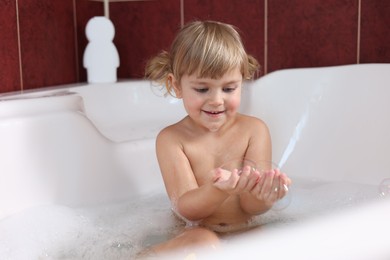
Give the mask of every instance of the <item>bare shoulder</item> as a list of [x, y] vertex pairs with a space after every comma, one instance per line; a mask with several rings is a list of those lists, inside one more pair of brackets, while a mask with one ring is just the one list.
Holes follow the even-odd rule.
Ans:
[[156, 142], [157, 146], [161, 145], [166, 146], [181, 146], [183, 134], [182, 125], [182, 121], [180, 121], [176, 123], [168, 126], [161, 130], [157, 136]]
[[168, 126], [161, 130], [157, 136], [157, 144], [160, 143], [172, 142], [173, 141], [176, 139], [177, 139], [178, 129], [175, 123], [174, 125], [172, 125]]
[[250, 129], [256, 131], [262, 131], [269, 132], [268, 127], [264, 121], [256, 117], [245, 115], [240, 115], [240, 120], [241, 120], [240, 124], [244, 125]]
[[[178, 128], [176, 124], [165, 127], [165, 128], [160, 131], [156, 139], [156, 151], [158, 162], [159, 160], [160, 167], [164, 168], [166, 167], [170, 168], [175, 167], [171, 163], [177, 161], [177, 156], [183, 154], [183, 145], [178, 133], [179, 132]], [[163, 173], [165, 171], [162, 169]]]
[[245, 157], [257, 162], [266, 161], [272, 161], [272, 151], [271, 138], [269, 130], [265, 122], [258, 118], [250, 116], [245, 116], [245, 115], [241, 117], [243, 121], [249, 131], [249, 138], [248, 147], [246, 152]]

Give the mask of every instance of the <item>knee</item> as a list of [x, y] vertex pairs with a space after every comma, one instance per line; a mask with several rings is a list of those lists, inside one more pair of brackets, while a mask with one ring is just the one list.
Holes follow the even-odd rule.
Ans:
[[191, 230], [189, 235], [195, 244], [204, 245], [212, 245], [216, 246], [219, 245], [220, 241], [220, 240], [216, 233], [208, 229], [199, 227]]
[[149, 250], [148, 253], [153, 252], [154, 255], [158, 255], [162, 253], [167, 253], [174, 252], [180, 255], [182, 253], [187, 254], [191, 249], [191, 252], [196, 252], [196, 248], [200, 247], [202, 249], [217, 249], [220, 245], [220, 241], [216, 233], [212, 231], [205, 228], [198, 227], [196, 228], [188, 229], [176, 237], [170, 240], [160, 244], [156, 245]]

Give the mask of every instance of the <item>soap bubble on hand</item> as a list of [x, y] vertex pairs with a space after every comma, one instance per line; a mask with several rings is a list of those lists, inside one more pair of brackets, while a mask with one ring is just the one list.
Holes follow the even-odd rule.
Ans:
[[386, 178], [382, 180], [379, 186], [379, 193], [381, 197], [386, 198], [390, 198], [390, 178]]
[[[238, 159], [234, 159], [224, 163], [219, 168], [225, 171], [232, 172], [236, 169], [239, 175], [243, 172], [244, 167], [249, 166], [252, 172], [257, 170], [261, 174], [270, 170], [279, 168], [278, 165], [270, 161], [261, 161], [256, 163], [249, 159], [243, 158]], [[292, 199], [291, 189], [287, 185], [283, 185], [283, 189], [287, 192], [285, 196], [281, 199], [274, 203], [271, 209], [275, 211], [279, 211], [283, 210], [288, 207], [291, 203]]]

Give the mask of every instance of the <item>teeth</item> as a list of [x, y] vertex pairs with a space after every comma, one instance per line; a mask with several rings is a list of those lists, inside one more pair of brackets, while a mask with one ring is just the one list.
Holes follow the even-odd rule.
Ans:
[[223, 111], [212, 111], [202, 110], [206, 113], [215, 115], [225, 112]]

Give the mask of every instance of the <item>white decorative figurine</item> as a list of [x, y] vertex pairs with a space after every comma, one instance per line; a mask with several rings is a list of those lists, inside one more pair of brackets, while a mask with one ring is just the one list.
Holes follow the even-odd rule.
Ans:
[[117, 69], [119, 66], [119, 54], [113, 42], [115, 31], [114, 26], [108, 18], [101, 16], [94, 17], [89, 20], [86, 26], [86, 36], [89, 41], [84, 53], [83, 62], [84, 68], [87, 68], [87, 75], [88, 83], [112, 83], [117, 81]]

